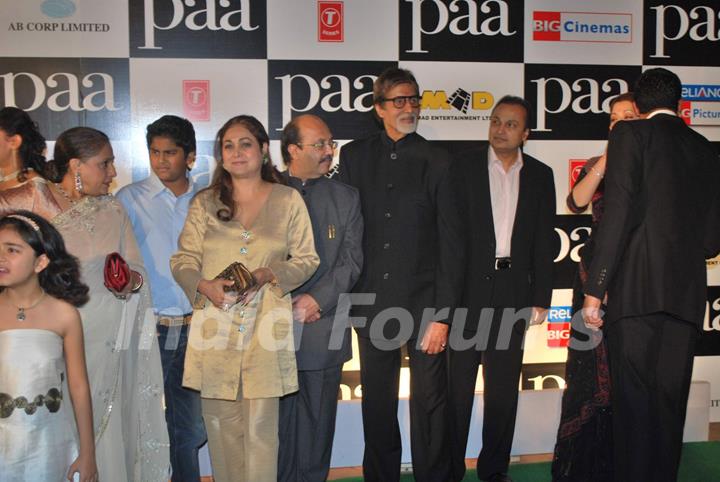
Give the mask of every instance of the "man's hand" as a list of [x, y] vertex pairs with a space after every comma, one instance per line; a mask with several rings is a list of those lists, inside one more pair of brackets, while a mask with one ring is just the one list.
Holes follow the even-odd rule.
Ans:
[[601, 316], [601, 299], [586, 294], [582, 310], [582, 315], [586, 326], [596, 332], [603, 324], [603, 320]]
[[434, 355], [440, 353], [445, 350], [448, 337], [449, 325], [439, 322], [434, 321], [429, 324], [427, 330], [426, 330], [421, 343], [421, 349], [425, 354]]
[[321, 316], [321, 308], [315, 299], [310, 294], [301, 294], [292, 298], [293, 318], [300, 323], [310, 323], [319, 320]]
[[542, 323], [547, 319], [548, 309], [540, 307], [533, 307], [530, 322], [530, 326], [543, 324]]

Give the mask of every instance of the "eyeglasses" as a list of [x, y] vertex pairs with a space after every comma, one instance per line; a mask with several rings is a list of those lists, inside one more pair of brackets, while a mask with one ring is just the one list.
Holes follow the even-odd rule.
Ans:
[[404, 107], [407, 101], [410, 105], [410, 106], [414, 108], [420, 106], [421, 97], [416, 95], [414, 96], [398, 96], [391, 98], [381, 98], [381, 102], [391, 101], [394, 107], [400, 109]]
[[309, 146], [314, 148], [320, 150], [324, 149], [325, 147], [329, 147], [334, 150], [338, 147], [338, 142], [333, 140], [329, 140], [331, 141], [326, 141], [314, 143], [297, 143], [296, 145], [301, 146], [299, 147]]

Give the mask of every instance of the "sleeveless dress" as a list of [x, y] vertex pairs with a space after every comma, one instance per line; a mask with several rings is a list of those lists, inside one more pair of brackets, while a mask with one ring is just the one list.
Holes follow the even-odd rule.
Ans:
[[77, 455], [77, 439], [74, 417], [66, 388], [63, 349], [63, 339], [53, 331], [37, 329], [13, 329], [0, 331], [0, 482], [40, 481], [65, 481], [69, 467]]

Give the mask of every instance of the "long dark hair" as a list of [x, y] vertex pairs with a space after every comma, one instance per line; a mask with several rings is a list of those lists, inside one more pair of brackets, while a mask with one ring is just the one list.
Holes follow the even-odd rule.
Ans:
[[[231, 176], [222, 166], [222, 142], [227, 130], [236, 125], [240, 125], [248, 130], [257, 141], [261, 149], [264, 144], [269, 145], [269, 137], [264, 127], [255, 117], [247, 115], [239, 115], [228, 120], [217, 132], [214, 145], [214, 154], [217, 164], [211, 183], [208, 188], [216, 192], [224, 206], [217, 211], [218, 218], [223, 221], [230, 221], [236, 215], [236, 207], [233, 198], [233, 186]], [[284, 179], [274, 166], [268, 154], [261, 167], [261, 179], [270, 183], [284, 183]]]
[[74, 158], [85, 160], [98, 154], [106, 145], [111, 144], [106, 134], [96, 129], [89, 127], [74, 127], [63, 132], [57, 139], [54, 148], [53, 159], [47, 163], [46, 173], [44, 177], [53, 182], [60, 182], [67, 172], [69, 167], [69, 161]]
[[49, 258], [49, 265], [39, 273], [39, 283], [43, 290], [53, 297], [63, 300], [75, 306], [81, 306], [89, 300], [88, 288], [81, 280], [79, 263], [77, 259], [66, 251], [64, 241], [58, 230], [42, 217], [29, 211], [21, 210], [4, 215], [0, 220], [0, 229], [10, 228], [16, 231], [25, 242], [29, 244], [37, 256], [44, 254]]
[[23, 139], [19, 150], [19, 154], [22, 164], [17, 179], [20, 182], [27, 180], [27, 174], [30, 169], [35, 170], [38, 174], [43, 175], [46, 167], [46, 159], [44, 155], [46, 147], [45, 139], [39, 131], [37, 123], [33, 121], [25, 111], [15, 107], [5, 107], [0, 110], [0, 129], [10, 136], [18, 135]]

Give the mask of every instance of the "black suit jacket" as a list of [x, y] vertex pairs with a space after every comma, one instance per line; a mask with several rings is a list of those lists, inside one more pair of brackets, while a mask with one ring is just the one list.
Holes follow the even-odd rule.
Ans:
[[[519, 194], [511, 241], [512, 274], [514, 282], [514, 308], [519, 309], [532, 306], [549, 307], [552, 295], [552, 279], [554, 252], [554, 220], [556, 212], [556, 202], [553, 172], [548, 166], [527, 154], [523, 154], [523, 166], [520, 172]], [[464, 222], [467, 227], [467, 256], [465, 284], [463, 293], [462, 306], [468, 307], [468, 315], [465, 326], [466, 330], [476, 330], [482, 308], [492, 306], [491, 300], [495, 262], [496, 244], [490, 192], [488, 166], [488, 148], [484, 147], [467, 151], [458, 157], [458, 169], [462, 172], [461, 199]]]
[[668, 114], [658, 114], [650, 119], [618, 123], [610, 134], [605, 181], [605, 212], [594, 236], [595, 251], [584, 293], [600, 298], [608, 293], [608, 311], [606, 319], [610, 322], [626, 316], [640, 316], [663, 311], [700, 327], [705, 313], [707, 277], [705, 259], [716, 255], [720, 249], [720, 163], [711, 143], [687, 126], [682, 119]]
[[[454, 308], [459, 300], [463, 274], [463, 236], [456, 195], [457, 190], [450, 157], [446, 151], [433, 145], [417, 134], [410, 134], [395, 143], [383, 131], [365, 139], [354, 141], [342, 147], [340, 155], [339, 179], [359, 190], [365, 230], [363, 236], [364, 266], [354, 292], [376, 294], [375, 304], [368, 306], [353, 306], [353, 316], [368, 318], [365, 327], [356, 324], [358, 335], [369, 338], [380, 338], [371, 334], [369, 327], [376, 315], [386, 308], [401, 308], [408, 311], [413, 319], [413, 331], [409, 336], [416, 337], [424, 309]], [[390, 320], [382, 331], [386, 338], [393, 338], [398, 329], [397, 320]], [[429, 321], [451, 321], [435, 318]]]

